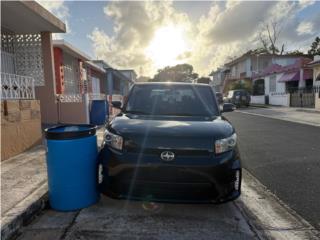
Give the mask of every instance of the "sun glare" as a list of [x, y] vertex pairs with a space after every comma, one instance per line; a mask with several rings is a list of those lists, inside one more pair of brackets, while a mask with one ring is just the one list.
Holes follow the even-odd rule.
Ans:
[[150, 44], [146, 50], [146, 55], [154, 62], [155, 66], [159, 68], [162, 67], [176, 64], [180, 63], [178, 57], [188, 50], [187, 45], [183, 29], [182, 27], [167, 26], [158, 29], [155, 34], [153, 39]]

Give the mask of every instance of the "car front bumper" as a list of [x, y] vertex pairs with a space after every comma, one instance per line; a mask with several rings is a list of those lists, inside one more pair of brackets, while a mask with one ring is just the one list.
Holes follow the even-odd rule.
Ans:
[[158, 155], [150, 155], [142, 153], [120, 153], [106, 147], [101, 151], [100, 156], [103, 168], [103, 180], [100, 186], [102, 192], [111, 197], [137, 200], [167, 202], [192, 203], [221, 203], [233, 200], [240, 196], [241, 182], [241, 171], [240, 158], [237, 150], [230, 151], [216, 156], [213, 154], [209, 156], [178, 156], [173, 162], [163, 162]]

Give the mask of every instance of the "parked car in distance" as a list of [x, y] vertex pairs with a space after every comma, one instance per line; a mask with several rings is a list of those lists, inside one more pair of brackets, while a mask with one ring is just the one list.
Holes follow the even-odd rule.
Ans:
[[228, 93], [228, 94], [224, 100], [224, 102], [232, 103], [233, 104], [237, 106], [237, 107], [246, 106], [248, 107], [250, 104], [250, 96], [249, 92], [243, 89], [238, 89], [240, 90], [230, 90]]
[[216, 99], [218, 103], [219, 104], [223, 104], [223, 94], [219, 92], [214, 93], [216, 94]]
[[[131, 88], [127, 100], [122, 107], [120, 102], [114, 102], [113, 106], [122, 110], [112, 121], [107, 124], [100, 157], [103, 179], [100, 185], [102, 192], [111, 197], [140, 200], [171, 202], [200, 203], [221, 203], [235, 199], [240, 196], [241, 178], [241, 170], [240, 157], [237, 145], [237, 136], [234, 128], [220, 113], [216, 99], [211, 87], [205, 84], [177, 83], [137, 83]], [[227, 103], [223, 105], [224, 111], [233, 111], [233, 104]]]

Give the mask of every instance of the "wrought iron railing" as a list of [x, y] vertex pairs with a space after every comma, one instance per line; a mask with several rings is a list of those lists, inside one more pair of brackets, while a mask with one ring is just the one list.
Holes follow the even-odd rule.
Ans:
[[1, 99], [35, 99], [35, 91], [34, 78], [27, 76], [25, 76], [13, 74], [1, 72]]
[[58, 101], [67, 103], [70, 102], [68, 103], [77, 102], [82, 102], [83, 95], [81, 94], [63, 94], [56, 96], [58, 97]]
[[301, 93], [319, 93], [320, 91], [320, 86], [307, 86], [305, 87], [290, 87], [286, 89], [286, 92], [289, 93], [298, 93], [296, 92]]

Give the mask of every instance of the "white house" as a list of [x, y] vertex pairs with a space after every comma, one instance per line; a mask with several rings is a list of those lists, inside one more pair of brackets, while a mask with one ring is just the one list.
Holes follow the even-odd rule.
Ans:
[[[312, 88], [313, 84], [312, 75], [312, 71], [311, 67], [307, 65], [312, 60], [304, 57], [300, 57], [295, 59], [294, 63], [290, 64], [286, 64], [291, 61], [284, 61], [284, 59], [278, 58], [273, 64], [266, 68], [262, 72], [253, 75], [253, 90], [252, 103], [269, 104], [273, 105], [292, 106], [301, 107], [300, 96], [300, 92], [298, 95], [297, 90], [302, 89], [308, 89]], [[308, 105], [313, 105], [312, 101], [305, 104]]]

